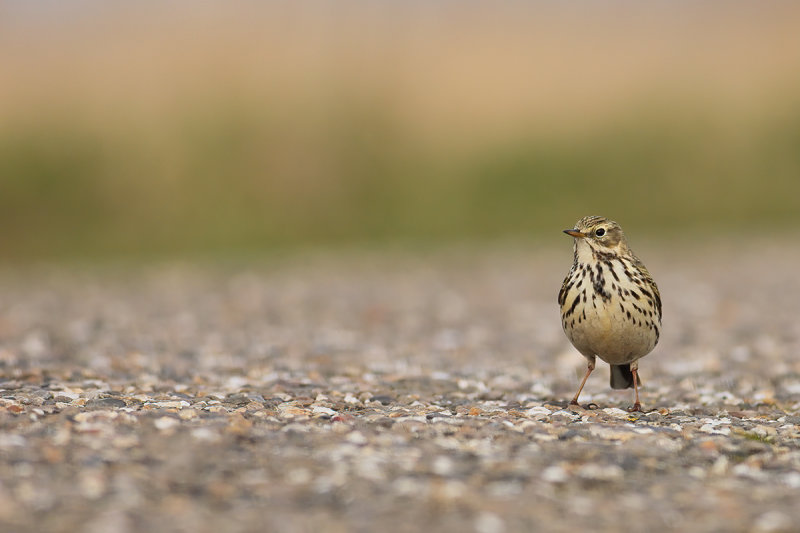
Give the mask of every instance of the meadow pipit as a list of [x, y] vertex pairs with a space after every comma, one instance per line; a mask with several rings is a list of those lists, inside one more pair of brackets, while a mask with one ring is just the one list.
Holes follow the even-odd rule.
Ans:
[[609, 363], [611, 371], [610, 384], [613, 389], [635, 388], [635, 402], [630, 411], [641, 411], [638, 392], [638, 360], [652, 351], [659, 339], [661, 326], [662, 308], [659, 290], [645, 266], [629, 248], [624, 234], [618, 223], [599, 216], [588, 216], [579, 220], [574, 228], [563, 231], [574, 238], [574, 262], [562, 285], [558, 298], [564, 331], [573, 345], [588, 361], [588, 368], [570, 405], [578, 405], [578, 398], [589, 376], [595, 367], [596, 356]]

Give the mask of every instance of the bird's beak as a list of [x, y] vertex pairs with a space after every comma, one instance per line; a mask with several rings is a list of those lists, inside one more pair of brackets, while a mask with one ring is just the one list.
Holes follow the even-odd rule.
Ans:
[[578, 238], [583, 238], [587, 235], [575, 229], [567, 229], [562, 231], [565, 233], [573, 237]]

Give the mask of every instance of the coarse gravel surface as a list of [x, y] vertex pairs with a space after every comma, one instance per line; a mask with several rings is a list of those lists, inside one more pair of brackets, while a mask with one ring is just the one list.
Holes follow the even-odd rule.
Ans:
[[413, 254], [352, 252], [298, 255], [288, 259], [212, 266], [182, 263], [138, 267], [5, 269], [0, 275], [0, 532], [408, 532], [617, 531], [764, 532], [798, 531], [800, 513], [800, 246], [777, 243], [671, 245], [664, 250], [635, 247], [659, 284], [665, 305], [662, 343], [641, 362], [643, 413], [628, 413], [633, 391], [611, 391], [607, 365], [599, 363], [581, 398], [590, 408], [568, 408], [586, 364], [561, 332], [556, 295], [573, 257], [567, 241], [562, 249], [496, 248]]

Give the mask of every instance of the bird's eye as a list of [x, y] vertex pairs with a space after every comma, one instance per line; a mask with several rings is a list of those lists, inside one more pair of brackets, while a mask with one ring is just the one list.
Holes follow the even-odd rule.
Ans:
[[595, 230], [595, 235], [598, 237], [602, 237], [605, 233], [605, 229], [603, 228], [597, 228], [599, 229]]

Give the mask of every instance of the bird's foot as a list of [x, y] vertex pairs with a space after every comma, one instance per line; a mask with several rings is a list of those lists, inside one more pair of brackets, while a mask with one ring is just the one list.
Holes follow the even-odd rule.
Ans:
[[572, 408], [576, 407], [581, 409], [592, 410], [598, 409], [599, 407], [596, 403], [592, 402], [588, 404], [585, 406], [580, 405], [577, 401], [574, 400], [569, 403], [569, 407]]
[[627, 410], [629, 411], [627, 412], [643, 412], [641, 406], [642, 405], [638, 402], [635, 402], [633, 406]]

